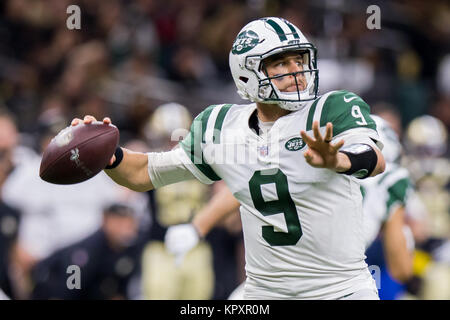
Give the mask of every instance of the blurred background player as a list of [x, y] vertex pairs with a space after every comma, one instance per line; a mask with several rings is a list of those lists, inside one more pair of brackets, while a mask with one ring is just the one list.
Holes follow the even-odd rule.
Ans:
[[[192, 220], [210, 197], [214, 193], [221, 188], [223, 184], [216, 184], [211, 188], [204, 185], [195, 180], [181, 182], [148, 192], [152, 215], [152, 222], [149, 234], [150, 240], [143, 254], [142, 286], [145, 299], [225, 299], [243, 276], [239, 273], [242, 263], [242, 237], [240, 231], [240, 220], [238, 216], [231, 217], [216, 228], [205, 238], [191, 245], [193, 249], [185, 256], [174, 255], [165, 249], [164, 240], [167, 229], [172, 225], [182, 224]], [[190, 113], [184, 106], [176, 103], [168, 103], [158, 107], [149, 118], [144, 130], [144, 134], [153, 151], [159, 151], [171, 149], [188, 133], [192, 120]]]
[[[396, 134], [386, 121], [378, 116], [374, 115], [373, 118], [377, 125], [377, 129], [384, 144], [383, 153], [387, 162], [387, 166], [384, 173], [376, 177], [361, 182], [361, 189], [363, 194], [365, 221], [366, 249], [373, 242], [383, 227], [383, 239], [390, 272], [394, 278], [400, 281], [405, 281], [412, 275], [412, 256], [411, 251], [414, 245], [411, 232], [406, 224], [405, 207], [409, 197], [413, 191], [413, 187], [410, 179], [408, 170], [400, 166], [400, 162], [402, 151], [402, 147]], [[403, 231], [406, 227], [408, 231]]]
[[[139, 233], [139, 220], [133, 208], [123, 204], [117, 203], [104, 208], [101, 227], [91, 235], [80, 241], [58, 250], [36, 264], [31, 271], [33, 288], [30, 298], [39, 300], [46, 299], [79, 299], [110, 300], [139, 298], [133, 278], [137, 278], [140, 270], [140, 260], [143, 242], [145, 235]], [[73, 271], [68, 271], [69, 266], [77, 266], [79, 270], [79, 287], [69, 288], [68, 283], [76, 284], [76, 279], [71, 282], [69, 278]]]
[[[15, 169], [8, 177], [4, 184], [2, 192], [4, 201], [11, 206], [18, 208], [21, 212], [21, 223], [18, 232], [18, 240], [14, 253], [14, 279], [19, 291], [18, 295], [23, 299], [27, 298], [32, 287], [30, 277], [30, 271], [37, 262], [48, 257], [57, 250], [79, 241], [92, 233], [101, 226], [103, 208], [107, 205], [126, 198], [130, 191], [123, 188], [119, 188], [102, 172], [83, 185], [79, 184], [61, 186], [53, 185], [42, 180], [38, 175], [41, 157], [32, 151], [24, 152], [19, 150], [21, 155], [16, 162]], [[56, 110], [47, 110], [47, 116], [37, 123], [36, 140], [39, 153], [43, 151], [50, 140], [62, 129], [66, 126], [65, 118]], [[141, 206], [144, 200], [133, 199], [134, 206]]]
[[450, 205], [449, 201], [450, 175], [449, 148], [448, 132], [442, 121], [430, 115], [424, 115], [413, 119], [406, 129], [405, 144], [407, 153], [402, 162], [410, 171], [414, 182], [417, 187], [417, 201], [411, 204], [408, 209], [410, 223], [416, 244], [414, 259], [414, 276], [407, 284], [407, 293], [404, 298], [425, 299], [450, 299]]
[[20, 212], [3, 201], [2, 194], [3, 184], [14, 169], [14, 156], [18, 143], [18, 134], [14, 119], [5, 109], [0, 109], [0, 300], [11, 298], [17, 298], [17, 290], [11, 272], [14, 265], [13, 261], [15, 249], [17, 242], [18, 231], [20, 222]]
[[[202, 238], [209, 237], [211, 231], [225, 220], [230, 217], [228, 220], [234, 221], [234, 225], [240, 225], [240, 221], [239, 210], [240, 204], [225, 184], [221, 182], [215, 184], [219, 185], [212, 197], [197, 214], [190, 223], [175, 225], [168, 228], [165, 237], [165, 245], [168, 251], [174, 255], [175, 259], [182, 260]], [[241, 276], [228, 284], [231, 288], [226, 296], [221, 297], [221, 299], [227, 299], [236, 289], [237, 285], [245, 280], [244, 261], [241, 262], [239, 266]], [[239, 286], [239, 293], [234, 293], [237, 299], [243, 299], [243, 286]], [[235, 231], [241, 233], [241, 227]]]
[[402, 147], [396, 133], [387, 121], [375, 114], [373, 118], [377, 125], [377, 130], [384, 144], [383, 153], [386, 160], [386, 170], [378, 176], [361, 182], [361, 191], [363, 195], [364, 225], [364, 231], [366, 242], [367, 265], [379, 267], [378, 282], [380, 299], [395, 298], [395, 294], [389, 294], [389, 284], [390, 278], [401, 284], [406, 283], [412, 275], [413, 263], [414, 240], [410, 229], [406, 222], [406, 207], [414, 191], [408, 170], [400, 165], [402, 153]]
[[[175, 261], [175, 257], [165, 249], [163, 242], [164, 236], [168, 226], [181, 223], [185, 223], [191, 220], [193, 216], [206, 201], [210, 191], [208, 187], [195, 180], [190, 180], [170, 185], [157, 190], [148, 192], [152, 209], [152, 222], [149, 235], [150, 239], [144, 250], [142, 260], [142, 282], [144, 299], [208, 299], [212, 298], [214, 287], [214, 279], [213, 258], [210, 245], [204, 241], [198, 243], [183, 261]], [[187, 134], [192, 121], [190, 113], [184, 106], [174, 103], [160, 105], [150, 117], [145, 128], [145, 135], [152, 150], [159, 151], [171, 149]]]

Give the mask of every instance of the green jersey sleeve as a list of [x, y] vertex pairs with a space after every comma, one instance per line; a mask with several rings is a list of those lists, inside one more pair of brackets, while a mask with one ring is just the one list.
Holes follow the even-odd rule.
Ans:
[[[207, 162], [202, 151], [207, 143], [220, 143], [220, 134], [225, 116], [230, 108], [231, 104], [226, 105], [211, 105], [199, 114], [193, 121], [188, 135], [180, 143], [181, 148], [183, 149], [188, 156], [190, 160], [200, 172], [212, 181], [217, 181], [222, 179]], [[211, 141], [206, 141], [205, 137], [208, 129], [213, 131], [214, 133]]]
[[345, 131], [356, 128], [366, 128], [376, 130], [376, 126], [375, 121], [371, 118], [369, 105], [361, 98], [357, 95], [348, 91], [342, 90], [328, 93], [315, 101], [311, 107], [307, 122], [307, 130], [312, 129], [312, 124], [314, 120], [319, 120], [320, 127], [326, 126], [327, 121], [333, 123], [333, 137]]

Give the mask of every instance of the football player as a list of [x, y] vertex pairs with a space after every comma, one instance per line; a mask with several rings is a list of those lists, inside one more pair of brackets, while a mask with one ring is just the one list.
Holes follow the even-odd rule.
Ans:
[[[402, 148], [396, 134], [386, 121], [379, 116], [371, 115], [377, 126], [377, 130], [384, 145], [383, 154], [387, 163], [385, 172], [372, 179], [365, 179], [360, 183], [363, 194], [364, 230], [366, 249], [371, 245], [381, 230], [388, 269], [394, 279], [403, 283], [412, 276], [412, 266], [414, 243], [411, 231], [405, 222], [405, 209], [408, 198], [413, 191], [412, 183], [409, 176], [408, 170], [400, 166], [399, 162]], [[181, 224], [169, 228], [166, 234], [166, 246], [179, 260], [196, 245], [219, 221], [239, 207], [239, 203], [228, 189], [224, 188], [220, 193], [214, 196], [211, 200], [195, 217], [190, 224]], [[242, 297], [244, 287], [240, 284], [229, 298], [231, 299]]]
[[422, 115], [411, 121], [406, 129], [405, 142], [406, 156], [402, 158], [402, 164], [408, 167], [416, 187], [414, 207], [408, 208], [408, 215], [412, 223], [410, 223], [416, 245], [414, 257], [414, 275], [407, 287], [408, 292], [412, 294], [412, 298], [430, 300], [450, 300], [450, 270], [449, 266], [450, 256], [450, 229], [449, 200], [450, 164], [448, 153], [448, 132], [443, 122], [437, 118], [429, 115]]
[[363, 194], [364, 227], [366, 240], [366, 249], [370, 246], [381, 230], [383, 244], [388, 270], [393, 279], [403, 283], [412, 277], [414, 241], [411, 230], [405, 223], [406, 215], [405, 211], [409, 197], [413, 195], [414, 189], [408, 170], [400, 165], [402, 147], [395, 132], [383, 118], [373, 114], [372, 118], [376, 121], [378, 131], [384, 145], [383, 153], [386, 163], [386, 171], [372, 179], [366, 179], [361, 182], [361, 190]]
[[[212, 252], [210, 244], [205, 241], [198, 241], [192, 248], [189, 255], [179, 263], [174, 260], [174, 256], [165, 249], [163, 241], [167, 228], [172, 225], [185, 223], [191, 220], [193, 214], [206, 202], [209, 191], [208, 187], [196, 180], [188, 180], [148, 193], [152, 203], [151, 218], [151, 226], [149, 232], [150, 241], [146, 244], [142, 258], [142, 277], [143, 297], [150, 300], [159, 299], [167, 300], [180, 299], [206, 300], [212, 297], [214, 286], [214, 274], [212, 260]], [[169, 149], [176, 144], [170, 137], [178, 131], [181, 135], [187, 133], [193, 118], [185, 106], [175, 103], [167, 103], [157, 107], [149, 119], [145, 128], [145, 135], [153, 150]]]
[[[280, 18], [270, 17], [252, 21], [239, 32], [229, 55], [230, 68], [240, 96], [252, 102], [245, 105], [218, 104], [208, 107], [195, 118], [189, 135], [174, 149], [168, 152], [146, 154], [118, 148], [105, 172], [116, 182], [134, 190], [143, 191], [194, 178], [208, 184], [222, 179], [239, 202], [246, 252], [246, 272], [245, 299], [379, 299], [375, 283], [364, 260], [364, 239], [362, 219], [362, 197], [358, 180], [383, 173], [385, 164], [375, 123], [371, 118], [369, 106], [356, 94], [346, 91], [332, 91], [318, 97], [318, 75], [316, 49], [292, 23]], [[87, 125], [96, 119], [86, 115], [83, 120], [73, 119], [73, 126], [82, 121]], [[104, 118], [105, 124], [112, 121], [108, 118]]]

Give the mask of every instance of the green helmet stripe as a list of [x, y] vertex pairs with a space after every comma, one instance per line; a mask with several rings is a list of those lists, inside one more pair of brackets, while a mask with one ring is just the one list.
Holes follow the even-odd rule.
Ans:
[[299, 39], [300, 38], [298, 34], [293, 25], [288, 22], [289, 21], [284, 21], [288, 26], [292, 32], [293, 35], [295, 39]]
[[284, 41], [288, 39], [287, 38], [286, 35], [281, 27], [274, 21], [269, 19], [265, 21], [275, 30], [279, 37], [280, 41]]

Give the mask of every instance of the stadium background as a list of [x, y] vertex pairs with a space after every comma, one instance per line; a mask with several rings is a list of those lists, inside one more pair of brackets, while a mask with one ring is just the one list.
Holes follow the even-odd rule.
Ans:
[[[16, 174], [27, 162], [36, 163], [47, 139], [69, 124], [72, 118], [90, 114], [100, 119], [108, 115], [121, 131], [121, 145], [132, 144], [138, 148], [159, 148], [152, 139], [150, 120], [157, 107], [168, 102], [181, 103], [194, 116], [210, 104], [240, 102], [228, 67], [228, 54], [234, 39], [241, 27], [254, 18], [268, 16], [284, 17], [298, 26], [318, 49], [320, 77], [319, 89], [322, 93], [335, 89], [345, 89], [357, 93], [372, 106], [372, 111], [387, 114], [405, 146], [405, 163], [420, 163], [424, 158], [431, 166], [410, 167], [423, 203], [412, 208], [408, 218], [415, 227], [416, 255], [413, 279], [405, 285], [386, 282], [386, 298], [450, 299], [449, 256], [449, 149], [447, 136], [433, 136], [433, 128], [417, 127], [413, 134], [407, 130], [414, 119], [428, 114], [439, 119], [447, 133], [450, 125], [450, 8], [448, 1], [353, 1], [189, 0], [138, 0], [134, 1], [66, 0], [4, 0], [0, 4], [0, 106], [15, 117], [19, 135], [18, 145], [8, 132], [1, 135], [2, 161], [7, 157], [8, 148], [14, 151], [11, 156], [15, 169], [1, 171], [2, 198], [0, 287], [13, 298], [116, 298], [141, 299], [145, 297], [141, 283], [142, 251], [148, 242], [155, 220], [153, 213], [158, 210], [158, 195], [137, 195], [116, 190], [130, 207], [139, 222], [130, 246], [122, 252], [78, 250], [72, 246], [81, 242], [88, 247], [95, 242], [89, 235], [102, 226], [102, 211], [113, 211], [113, 216], [124, 217], [123, 208], [111, 207], [120, 196], [112, 196], [114, 187], [103, 180], [83, 193], [103, 195], [76, 201], [94, 201], [95, 205], [86, 202], [77, 209], [64, 207], [65, 199], [68, 206], [75, 193], [54, 194], [31, 178], [38, 173], [27, 168]], [[215, 261], [208, 299], [224, 299], [243, 278], [242, 246], [238, 219], [223, 222], [213, 237], [207, 239], [213, 248], [210, 259]], [[94, 275], [87, 285], [94, 290], [66, 291], [66, 269], [48, 260], [66, 261], [68, 252], [77, 261], [99, 260]], [[81, 30], [67, 29], [67, 6], [77, 4], [81, 10]], [[374, 4], [381, 8], [381, 30], [368, 30], [366, 23], [368, 18], [367, 7]], [[374, 248], [374, 259], [382, 264], [382, 255]], [[428, 280], [431, 266], [436, 280]], [[37, 224], [47, 226], [36, 231]], [[191, 204], [197, 211], [200, 204]]]

